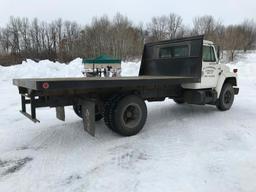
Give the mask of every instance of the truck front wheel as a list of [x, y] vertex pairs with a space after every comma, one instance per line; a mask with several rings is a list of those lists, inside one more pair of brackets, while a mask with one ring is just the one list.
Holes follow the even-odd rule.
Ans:
[[147, 108], [145, 103], [143, 99], [138, 96], [134, 95], [130, 95], [122, 98], [117, 102], [111, 110], [110, 113], [110, 118], [112, 129], [113, 130], [119, 134], [125, 136], [129, 136], [136, 135], [143, 127], [146, 121], [147, 115]]
[[[75, 104], [74, 106], [73, 104], [74, 113], [75, 111], [76, 115], [80, 117], [81, 119], [82, 117], [82, 106], [77, 104]], [[99, 110], [96, 104], [95, 109], [95, 121], [100, 121], [103, 117], [101, 113], [99, 113]]]
[[234, 90], [232, 85], [228, 83], [227, 83], [225, 84], [224, 84], [222, 89], [221, 92], [219, 99], [218, 98], [217, 103], [216, 105], [219, 110], [224, 111], [229, 110], [231, 107], [233, 103], [234, 99]]

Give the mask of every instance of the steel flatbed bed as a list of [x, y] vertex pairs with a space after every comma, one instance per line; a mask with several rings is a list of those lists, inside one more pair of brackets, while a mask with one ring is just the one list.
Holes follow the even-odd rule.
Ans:
[[[138, 76], [136, 77], [88, 77], [66, 78], [39, 78], [17, 79], [13, 79], [13, 84], [19, 87], [26, 88], [30, 90], [49, 90], [47, 91], [56, 90], [64, 90], [87, 89], [94, 88], [92, 89], [99, 88], [114, 88], [127, 87], [150, 86], [155, 85], [155, 86], [164, 84], [169, 85], [185, 83], [193, 83], [199, 81], [195, 78], [191, 77], [179, 76]], [[49, 86], [45, 87], [44, 86], [46, 82]]]

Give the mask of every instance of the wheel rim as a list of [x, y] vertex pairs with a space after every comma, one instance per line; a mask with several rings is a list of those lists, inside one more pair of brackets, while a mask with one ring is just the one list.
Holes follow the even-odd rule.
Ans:
[[124, 126], [131, 129], [132, 128], [136, 127], [140, 122], [142, 117], [142, 113], [141, 109], [138, 104], [134, 103], [132, 103], [127, 105], [123, 108], [121, 116], [122, 118], [122, 122]]
[[224, 103], [226, 104], [230, 104], [232, 99], [232, 95], [230, 91], [226, 91], [226, 93], [224, 95]]

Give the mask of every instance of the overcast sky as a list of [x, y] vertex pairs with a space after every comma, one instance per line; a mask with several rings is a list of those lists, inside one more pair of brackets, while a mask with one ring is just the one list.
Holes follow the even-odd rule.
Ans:
[[0, 26], [4, 26], [8, 21], [10, 16], [15, 16], [32, 18], [36, 17], [45, 21], [51, 21], [60, 18], [67, 20], [76, 21], [81, 24], [85, 24], [90, 23], [92, 16], [100, 16], [106, 14], [111, 17], [118, 12], [125, 15], [137, 24], [141, 22], [146, 23], [154, 16], [159, 16], [173, 12], [181, 16], [185, 24], [191, 24], [194, 17], [208, 14], [220, 19], [225, 24], [236, 24], [243, 21], [246, 18], [253, 18], [256, 22], [256, 0], [186, 0], [117, 0], [60, 0], [0, 0]]

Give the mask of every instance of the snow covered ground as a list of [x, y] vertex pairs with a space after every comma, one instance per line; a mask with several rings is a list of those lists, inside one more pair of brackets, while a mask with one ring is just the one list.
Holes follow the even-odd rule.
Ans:
[[[169, 99], [164, 102], [148, 103], [148, 117], [145, 127], [138, 135], [131, 137], [122, 137], [107, 129], [103, 121], [97, 122], [96, 138], [92, 137], [83, 130], [82, 121], [73, 112], [72, 108], [66, 108], [67, 118], [65, 123], [58, 121], [55, 117], [55, 110], [47, 108], [39, 109], [37, 114], [42, 123], [36, 125], [18, 112], [20, 108], [20, 97], [16, 88], [12, 84], [12, 78], [31, 77], [42, 77], [81, 76], [81, 59], [74, 60], [70, 65], [56, 64], [46, 61], [36, 63], [29, 61], [20, 65], [5, 68], [0, 66], [0, 192], [43, 192], [47, 191], [54, 192], [70, 191], [125, 192], [137, 191], [142, 192], [184, 191], [195, 192], [256, 192], [256, 75], [256, 52], [239, 56], [239, 60], [230, 65], [238, 68], [240, 77], [239, 81], [240, 93], [235, 99], [234, 105], [230, 111], [222, 112], [211, 106], [178, 105]], [[130, 63], [122, 63], [123, 75], [137, 75], [140, 64]]]

